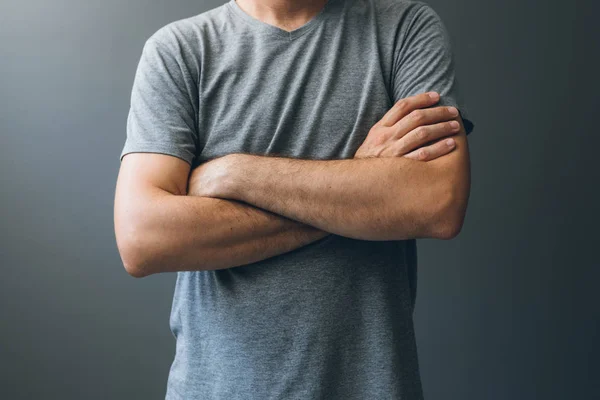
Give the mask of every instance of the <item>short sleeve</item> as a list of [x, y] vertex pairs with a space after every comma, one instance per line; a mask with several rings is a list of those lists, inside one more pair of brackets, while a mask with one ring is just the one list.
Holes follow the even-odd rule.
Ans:
[[127, 131], [125, 143], [120, 156], [120, 161], [126, 154], [135, 152], [150, 153], [162, 153], [180, 158], [192, 165], [196, 153], [198, 141], [197, 122], [197, 87], [194, 83], [194, 74], [186, 65], [182, 52], [177, 50], [176, 45], [165, 45], [152, 36], [144, 45], [135, 76], [131, 96], [130, 108], [127, 120]]
[[440, 95], [440, 101], [431, 107], [446, 105], [455, 106], [459, 111], [464, 123], [466, 134], [470, 134], [474, 127], [460, 90], [459, 83], [455, 75], [455, 63], [449, 34], [443, 22], [437, 13], [426, 3], [419, 1], [414, 3], [415, 7], [412, 18], [408, 18], [409, 23], [406, 28], [398, 30], [401, 36], [397, 42], [394, 52], [393, 87], [394, 103], [403, 98], [429, 91], [437, 91]]

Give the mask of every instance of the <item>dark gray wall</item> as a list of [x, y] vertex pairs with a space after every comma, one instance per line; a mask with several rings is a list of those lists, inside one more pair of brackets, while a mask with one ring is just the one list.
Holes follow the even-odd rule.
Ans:
[[[421, 240], [419, 247], [420, 269], [416, 321], [423, 381], [427, 399], [599, 399], [599, 297], [595, 292], [599, 276], [597, 253], [600, 172], [595, 159], [599, 149], [598, 10], [582, 2], [434, 0], [428, 2], [440, 13], [453, 37], [459, 77], [476, 129], [470, 137], [473, 171], [473, 186], [468, 216], [461, 236], [451, 241]], [[0, 2], [0, 268], [0, 399], [161, 399], [175, 346], [167, 324], [175, 275], [164, 274], [137, 280], [126, 275], [116, 249], [113, 224], [113, 198], [133, 76], [145, 38], [170, 21], [200, 13], [223, 3], [216, 1], [146, 1], [4, 0]]]

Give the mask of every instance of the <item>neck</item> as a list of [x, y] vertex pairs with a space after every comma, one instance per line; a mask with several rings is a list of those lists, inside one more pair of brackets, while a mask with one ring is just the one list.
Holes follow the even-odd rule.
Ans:
[[281, 28], [282, 29], [291, 31], [305, 24], [322, 10], [327, 0], [235, 0], [241, 9], [251, 16], [264, 22]]

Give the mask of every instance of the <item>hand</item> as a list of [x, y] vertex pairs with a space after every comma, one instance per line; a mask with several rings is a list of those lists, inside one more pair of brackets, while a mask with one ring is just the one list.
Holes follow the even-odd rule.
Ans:
[[236, 162], [240, 154], [228, 154], [228, 155], [213, 159], [203, 163], [191, 171], [188, 181], [188, 188], [187, 195], [191, 196], [214, 197], [226, 197], [231, 183], [232, 170], [234, 172]]
[[[431, 91], [402, 99], [395, 104], [384, 116], [381, 120], [372, 127], [364, 141], [355, 154], [354, 158], [379, 157], [392, 157], [401, 156], [422, 161], [428, 161], [442, 156], [452, 151], [455, 146], [454, 140], [446, 138], [459, 132], [461, 127], [458, 121], [451, 121], [458, 117], [458, 110], [454, 107], [441, 106], [432, 108], [421, 108], [431, 106], [439, 101], [439, 94]], [[427, 144], [436, 139], [435, 143]], [[435, 97], [429, 96], [431, 92]]]

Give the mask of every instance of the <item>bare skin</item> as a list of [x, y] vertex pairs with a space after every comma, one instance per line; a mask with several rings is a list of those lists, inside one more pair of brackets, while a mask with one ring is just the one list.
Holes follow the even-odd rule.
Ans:
[[[162, 154], [142, 153], [131, 153], [124, 157], [120, 168], [115, 197], [115, 232], [118, 246], [125, 268], [132, 276], [141, 277], [156, 273], [192, 270], [212, 270], [244, 265], [291, 251], [327, 236], [329, 232], [235, 200], [197, 196], [201, 181], [200, 166], [190, 174], [190, 165], [178, 158]], [[414, 135], [410, 145], [397, 146], [398, 141], [387, 135], [387, 141], [376, 138], [387, 133], [380, 127], [391, 124], [389, 112], [373, 128], [355, 157], [393, 156], [415, 157], [413, 148], [420, 147], [427, 149], [425, 138]], [[400, 119], [399, 108], [406, 116], [424, 105], [435, 105], [436, 99], [427, 100], [418, 95], [400, 101], [392, 115]], [[450, 130], [437, 130], [432, 122], [431, 127], [439, 137], [457, 135]], [[430, 151], [432, 160], [453, 150], [448, 146], [443, 154]], [[435, 107], [422, 111], [435, 116]], [[406, 143], [413, 129], [403, 136]], [[382, 151], [392, 147], [393, 151]], [[221, 158], [202, 165], [213, 163]]]

